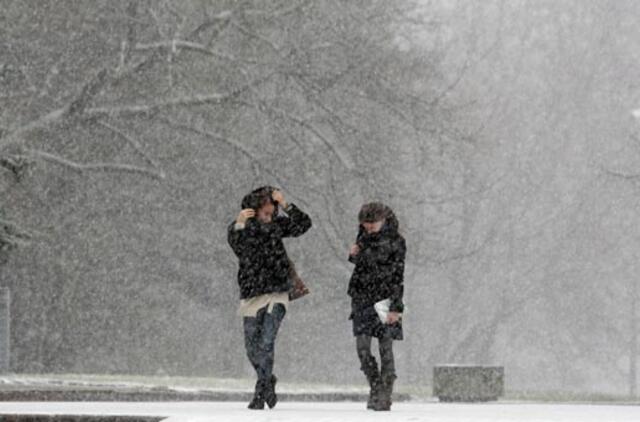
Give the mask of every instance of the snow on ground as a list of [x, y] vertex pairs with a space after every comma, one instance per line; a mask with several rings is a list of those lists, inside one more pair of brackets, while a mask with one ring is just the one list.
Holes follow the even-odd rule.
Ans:
[[487, 404], [403, 403], [394, 404], [394, 409], [390, 412], [375, 412], [364, 410], [364, 403], [309, 403], [287, 402], [279, 403], [275, 410], [253, 411], [246, 409], [246, 403], [229, 402], [223, 403], [211, 402], [144, 403], [120, 402], [1, 402], [0, 407], [0, 414], [117, 415], [146, 416], [165, 416], [169, 418], [167, 422], [326, 422], [362, 422], [373, 421], [396, 422], [511, 422], [515, 421], [536, 422], [640, 422], [640, 407], [627, 405], [549, 404], [495, 403]]
[[[253, 392], [255, 380], [250, 378], [242, 379], [233, 378], [163, 377], [143, 376], [67, 374], [68, 375], [52, 374], [50, 375], [18, 375], [0, 376], [0, 388], [24, 387], [39, 388], [65, 387], [69, 388], [80, 387], [112, 389], [116, 391], [121, 389], [130, 390], [149, 390], [162, 387], [179, 392]], [[358, 385], [337, 385], [310, 383], [289, 383], [284, 380], [278, 382], [278, 391], [282, 393], [312, 394], [327, 393], [368, 393], [364, 380]]]

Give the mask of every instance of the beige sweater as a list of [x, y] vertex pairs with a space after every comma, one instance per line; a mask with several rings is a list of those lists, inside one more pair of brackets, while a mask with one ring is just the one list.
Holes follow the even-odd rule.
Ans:
[[241, 300], [238, 310], [238, 315], [244, 317], [256, 317], [258, 311], [267, 306], [267, 312], [271, 313], [275, 304], [280, 303], [287, 307], [289, 302], [289, 292], [284, 292], [282, 293], [271, 293]]

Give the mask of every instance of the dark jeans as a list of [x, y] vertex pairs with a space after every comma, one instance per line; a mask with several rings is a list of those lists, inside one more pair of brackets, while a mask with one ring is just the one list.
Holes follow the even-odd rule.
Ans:
[[[367, 371], [378, 371], [377, 364], [374, 356], [372, 355], [371, 350], [372, 337], [367, 335], [357, 335], [356, 340], [357, 353], [361, 364], [361, 368], [368, 376]], [[378, 339], [381, 363], [380, 372], [383, 377], [391, 377], [395, 378], [395, 366], [392, 346], [393, 342], [392, 338], [388, 335]]]
[[284, 305], [280, 304], [274, 304], [271, 314], [267, 312], [267, 307], [260, 309], [255, 317], [244, 317], [243, 323], [244, 327], [245, 345], [247, 355], [252, 365], [256, 371], [259, 381], [266, 381], [271, 379], [274, 361], [275, 340], [281, 323], [286, 313], [286, 309]]

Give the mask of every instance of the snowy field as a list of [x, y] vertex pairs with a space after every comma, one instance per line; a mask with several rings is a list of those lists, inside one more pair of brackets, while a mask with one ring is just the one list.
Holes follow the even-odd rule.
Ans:
[[245, 403], [180, 402], [176, 403], [132, 403], [113, 402], [87, 403], [79, 402], [15, 403], [5, 402], [0, 404], [0, 414], [115, 415], [148, 416], [166, 416], [170, 422], [192, 421], [197, 422], [255, 422], [280, 421], [303, 422], [352, 422], [371, 421], [400, 422], [418, 421], [441, 422], [480, 422], [542, 421], [559, 422], [610, 422], [640, 421], [640, 407], [625, 405], [545, 404], [494, 403], [489, 404], [397, 403], [392, 411], [379, 413], [363, 410], [363, 403], [306, 403], [284, 402], [279, 404], [275, 410], [250, 411], [245, 408]]

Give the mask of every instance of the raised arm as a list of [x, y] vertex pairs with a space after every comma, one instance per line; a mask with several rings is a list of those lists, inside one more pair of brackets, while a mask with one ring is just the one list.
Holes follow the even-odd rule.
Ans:
[[236, 255], [240, 257], [246, 254], [249, 248], [247, 243], [248, 235], [248, 231], [245, 227], [248, 219], [255, 217], [255, 211], [252, 209], [244, 209], [239, 214], [235, 221], [228, 226], [227, 233], [227, 239], [229, 244]]
[[362, 226], [359, 226], [359, 228], [358, 233], [356, 237], [356, 241], [351, 247], [348, 259], [348, 261], [352, 263], [357, 264], [362, 248], [360, 241], [364, 233]]
[[276, 222], [279, 224], [283, 231], [283, 237], [297, 237], [303, 234], [311, 228], [312, 224], [310, 217], [295, 205], [291, 203], [292, 204], [287, 204], [287, 208], [284, 209], [288, 216], [280, 216], [276, 218]]
[[283, 231], [283, 237], [296, 237], [305, 233], [312, 225], [310, 217], [293, 204], [286, 201], [283, 194], [280, 190], [274, 190], [271, 197], [282, 207], [287, 214], [287, 216], [280, 216], [275, 219], [275, 222], [280, 225]]

